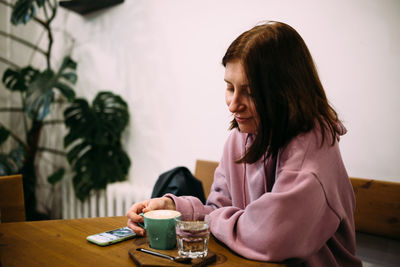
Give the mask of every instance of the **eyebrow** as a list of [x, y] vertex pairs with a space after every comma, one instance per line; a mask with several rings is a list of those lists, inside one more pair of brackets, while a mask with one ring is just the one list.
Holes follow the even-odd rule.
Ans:
[[[242, 84], [239, 86], [243, 88], [244, 87], [249, 87], [249, 84], [245, 83], [246, 84]], [[225, 79], [224, 80], [225, 82], [231, 84], [233, 83]]]

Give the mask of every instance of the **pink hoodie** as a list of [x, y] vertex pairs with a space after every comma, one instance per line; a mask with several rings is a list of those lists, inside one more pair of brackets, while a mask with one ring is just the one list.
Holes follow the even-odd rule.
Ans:
[[355, 255], [355, 234], [353, 213], [355, 205], [354, 193], [342, 160], [337, 142], [331, 147], [329, 138], [320, 146], [321, 135], [318, 129], [296, 137], [278, 153], [275, 180], [271, 193], [267, 191], [267, 185], [270, 181], [265, 176], [265, 167], [263, 159], [253, 164], [238, 164], [234, 162], [242, 156], [251, 143], [252, 135], [241, 133], [235, 129], [228, 138], [224, 148], [222, 159], [216, 170], [211, 192], [205, 206], [197, 198], [189, 196], [176, 197], [170, 194], [165, 195], [174, 199], [177, 211], [188, 214], [199, 213], [206, 215], [206, 220], [209, 221], [212, 234], [234, 251], [247, 258], [256, 260], [305, 264], [307, 266], [362, 266], [361, 262]]

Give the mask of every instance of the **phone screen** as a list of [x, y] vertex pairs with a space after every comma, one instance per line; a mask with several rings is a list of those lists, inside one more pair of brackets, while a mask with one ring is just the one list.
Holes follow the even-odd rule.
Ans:
[[87, 240], [98, 245], [103, 246], [109, 245], [112, 244], [132, 238], [137, 234], [128, 227], [124, 227], [122, 228], [116, 229], [101, 233], [93, 235], [87, 237]]

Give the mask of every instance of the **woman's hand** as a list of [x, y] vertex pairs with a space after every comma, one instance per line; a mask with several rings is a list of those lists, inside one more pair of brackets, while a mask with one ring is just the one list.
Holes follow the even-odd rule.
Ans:
[[138, 214], [143, 213], [153, 210], [162, 209], [166, 209], [175, 210], [175, 204], [171, 198], [165, 197], [157, 198], [150, 199], [140, 202], [135, 203], [128, 211], [126, 215], [128, 218], [127, 226], [133, 230], [136, 234], [141, 235], [145, 235], [145, 230], [137, 224], [138, 222], [143, 223], [143, 217]]

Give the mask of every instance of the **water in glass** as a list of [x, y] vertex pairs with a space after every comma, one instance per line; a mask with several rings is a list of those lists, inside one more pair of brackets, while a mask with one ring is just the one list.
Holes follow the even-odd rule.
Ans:
[[207, 256], [209, 236], [210, 233], [209, 229], [209, 225], [204, 221], [178, 221], [176, 225], [176, 231], [178, 252], [180, 256], [194, 258], [199, 258]]

